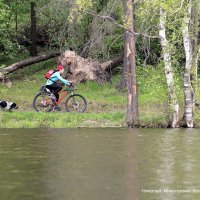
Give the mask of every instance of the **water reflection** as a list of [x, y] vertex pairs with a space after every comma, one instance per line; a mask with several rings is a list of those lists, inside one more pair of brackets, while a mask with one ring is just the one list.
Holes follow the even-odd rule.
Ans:
[[[199, 160], [200, 146], [199, 148], [200, 137], [197, 130], [177, 129], [69, 129], [0, 129], [0, 200], [27, 200], [31, 199], [44, 200], [106, 200], [149, 200], [197, 199], [200, 195], [200, 182], [199, 178], [200, 166]], [[190, 190], [186, 194], [177, 190]], [[197, 192], [193, 192], [194, 187]]]
[[[114, 199], [112, 200], [121, 199], [130, 199], [129, 197], [134, 195], [136, 198], [135, 182], [137, 173], [132, 173], [136, 170], [134, 158], [136, 153], [133, 147], [132, 150], [126, 145], [132, 143], [123, 135], [125, 134], [124, 130], [117, 130], [117, 128], [113, 134], [113, 130], [87, 130], [82, 130], [78, 133], [73, 131], [65, 139], [54, 134], [55, 136], [51, 145], [52, 149], [51, 156], [48, 163], [48, 170], [47, 175], [48, 185], [48, 191], [55, 191], [52, 199], [59, 199], [63, 197], [67, 197], [73, 199]], [[69, 133], [67, 129], [66, 134]]]
[[[196, 199], [200, 195], [200, 191], [196, 193], [192, 190], [195, 188], [200, 190], [199, 172], [200, 163], [199, 162], [200, 157], [199, 156], [200, 149], [198, 143], [200, 142], [200, 138], [197, 130], [174, 129], [164, 130], [155, 130], [147, 136], [152, 141], [148, 145], [149, 153], [147, 150], [141, 151], [143, 159], [142, 165], [149, 167], [144, 167], [140, 165], [140, 170], [144, 175], [142, 181], [143, 188], [154, 189], [160, 190], [158, 193], [154, 192], [151, 194], [144, 192], [142, 194], [142, 199], [153, 199], [151, 200], [160, 199], [166, 200], [183, 199]], [[146, 141], [142, 140], [140, 143], [140, 148], [142, 145], [142, 143], [146, 144]]]
[[43, 129], [39, 130], [31, 129], [20, 130], [1, 130], [0, 139], [0, 155], [1, 161], [0, 174], [0, 199], [67, 199], [81, 199], [85, 200], [104, 199], [118, 200], [125, 199], [130, 199], [134, 196], [138, 200], [137, 194], [138, 190], [137, 185], [138, 178], [136, 157], [137, 152], [134, 146], [136, 135], [126, 135], [129, 137], [124, 137], [127, 131], [123, 129], [89, 130], [83, 129], [79, 130], [61, 129], [54, 130], [50, 129]]

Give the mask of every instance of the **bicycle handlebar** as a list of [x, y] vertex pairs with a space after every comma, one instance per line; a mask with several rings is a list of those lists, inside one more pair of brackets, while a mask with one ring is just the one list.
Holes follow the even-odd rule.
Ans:
[[66, 90], [64, 91], [75, 90], [74, 84], [69, 84], [71, 85], [64, 85], [68, 88], [64, 89]]

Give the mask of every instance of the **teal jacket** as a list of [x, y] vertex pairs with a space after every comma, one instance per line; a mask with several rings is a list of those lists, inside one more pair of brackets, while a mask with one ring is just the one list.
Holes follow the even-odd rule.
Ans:
[[66, 85], [70, 85], [70, 82], [60, 76], [60, 72], [58, 71], [54, 73], [50, 78], [50, 79], [47, 80], [46, 85], [51, 85], [56, 82], [60, 80], [60, 81]]

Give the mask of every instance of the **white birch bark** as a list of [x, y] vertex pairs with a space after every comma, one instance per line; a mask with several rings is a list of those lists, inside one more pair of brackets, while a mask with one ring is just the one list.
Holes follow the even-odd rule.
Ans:
[[167, 38], [166, 37], [166, 25], [165, 27], [166, 19], [166, 13], [161, 7], [160, 9], [160, 26], [159, 33], [162, 50], [165, 68], [165, 73], [167, 81], [168, 89], [169, 92], [170, 108], [172, 115], [172, 125], [170, 125], [174, 128], [175, 127], [179, 127], [179, 106], [177, 97], [176, 92], [174, 81], [174, 76], [172, 67], [171, 63], [171, 59], [170, 50]]
[[190, 25], [190, 36], [191, 40], [192, 58], [191, 75], [191, 82], [194, 94], [194, 96], [193, 101], [195, 107], [196, 104], [196, 95], [198, 87], [197, 86], [197, 74], [199, 50], [198, 43], [199, 24], [199, 17], [200, 1], [198, 0], [191, 0], [190, 3], [191, 8]]
[[189, 31], [190, 23], [191, 9], [191, 5], [189, 2], [189, 6], [187, 15], [184, 20], [183, 27], [183, 35], [184, 47], [186, 59], [185, 69], [184, 78], [184, 85], [185, 103], [185, 107], [184, 116], [187, 126], [187, 127], [192, 128], [194, 125], [194, 97], [193, 90], [191, 82], [191, 75], [192, 57], [192, 52], [191, 39]]

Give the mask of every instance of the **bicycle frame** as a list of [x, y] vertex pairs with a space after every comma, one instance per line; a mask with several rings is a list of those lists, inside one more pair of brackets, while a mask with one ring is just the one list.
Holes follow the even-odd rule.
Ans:
[[58, 92], [59, 95], [62, 94], [62, 96], [60, 96], [58, 101], [57, 104], [60, 104], [65, 97], [72, 92], [70, 91], [66, 90], [68, 91], [64, 90], [60, 90], [62, 91]]
[[59, 97], [59, 98], [58, 102], [55, 103], [60, 104], [66, 96], [67, 96], [71, 93], [73, 96], [73, 91], [75, 90], [74, 87], [70, 87], [66, 89], [63, 89], [57, 93], [62, 96]]

